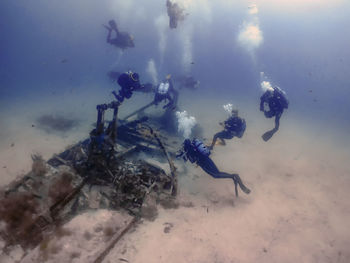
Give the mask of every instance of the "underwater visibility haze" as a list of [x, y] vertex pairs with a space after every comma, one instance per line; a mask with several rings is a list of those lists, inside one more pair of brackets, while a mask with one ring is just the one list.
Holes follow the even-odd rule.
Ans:
[[[61, 258], [65, 262], [340, 262], [350, 262], [350, 209], [349, 205], [350, 169], [350, 145], [348, 137], [350, 133], [350, 2], [345, 0], [214, 0], [96, 0], [1, 0], [0, 7], [0, 186], [5, 187], [17, 178], [27, 173], [39, 156], [45, 160], [88, 138], [98, 138], [99, 113], [106, 111], [106, 121], [118, 116], [121, 125], [141, 117], [149, 118], [152, 136], [163, 141], [176, 168], [178, 180], [177, 206], [170, 209], [158, 206], [157, 215], [151, 220], [145, 219], [111, 248], [101, 261], [93, 261], [91, 240], [102, 240], [98, 246], [107, 246], [117, 232], [109, 229], [119, 217], [97, 207], [89, 210], [91, 214], [77, 213], [76, 217], [61, 227], [67, 231], [44, 239], [47, 250], [43, 252], [43, 241], [32, 247], [7, 242], [4, 235], [0, 234], [0, 262], [56, 262]], [[143, 151], [136, 157], [170, 172], [162, 166], [167, 162]], [[197, 152], [211, 150], [210, 157], [193, 157], [185, 140]], [[5, 232], [8, 218], [0, 217], [0, 233]], [[232, 126], [240, 126], [240, 131], [227, 131]], [[139, 84], [125, 84], [123, 77]], [[2, 202], [1, 213], [9, 209]], [[133, 91], [122, 90], [124, 84]], [[145, 111], [136, 111], [144, 105]], [[268, 103], [271, 111], [264, 109]], [[233, 124], [228, 120], [236, 117]]]

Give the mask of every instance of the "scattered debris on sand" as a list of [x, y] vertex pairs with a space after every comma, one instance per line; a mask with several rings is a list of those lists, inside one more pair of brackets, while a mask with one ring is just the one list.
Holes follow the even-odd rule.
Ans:
[[[19, 259], [34, 260], [44, 260], [55, 257], [64, 247], [58, 240], [68, 237], [73, 230], [67, 230], [67, 226], [73, 223], [77, 216], [95, 211], [106, 210], [125, 219], [119, 224], [100, 227], [106, 241], [91, 254], [83, 251], [70, 251], [71, 258], [89, 256], [88, 262], [101, 262], [116, 243], [139, 219], [153, 220], [158, 216], [157, 206], [161, 205], [167, 208], [176, 208], [177, 178], [176, 169], [167, 150], [168, 145], [163, 142], [163, 137], [152, 129], [149, 125], [143, 124], [143, 120], [137, 120], [119, 125], [112, 134], [118, 138], [117, 142], [104, 141], [102, 146], [94, 144], [94, 133], [87, 139], [76, 144], [59, 154], [46, 161], [39, 155], [32, 155], [33, 162], [31, 171], [25, 175], [4, 188], [0, 193], [0, 242], [3, 246], [0, 259], [11, 257], [15, 248], [21, 248]], [[138, 157], [140, 151], [166, 160], [169, 164], [170, 173], [166, 173], [161, 167], [150, 163]], [[97, 237], [85, 232], [76, 235], [82, 235], [87, 242]], [[53, 120], [46, 116], [43, 120]]]

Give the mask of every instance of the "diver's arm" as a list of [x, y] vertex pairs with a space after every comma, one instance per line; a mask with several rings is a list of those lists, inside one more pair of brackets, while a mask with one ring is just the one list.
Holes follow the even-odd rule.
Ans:
[[149, 93], [154, 91], [154, 88], [152, 84], [150, 83], [145, 83], [141, 85], [140, 88], [135, 90], [136, 92], [140, 92]]
[[112, 93], [116, 99], [118, 99], [118, 95], [117, 95], [116, 91], [112, 91]]
[[264, 111], [264, 103], [267, 102], [269, 96], [269, 92], [267, 90], [260, 98], [260, 111]]
[[185, 152], [184, 151], [183, 149], [179, 149], [181, 150], [177, 151], [176, 156], [176, 158], [179, 158], [183, 156]]
[[231, 126], [231, 117], [229, 118], [228, 119], [224, 121], [223, 126], [225, 129], [230, 130]]

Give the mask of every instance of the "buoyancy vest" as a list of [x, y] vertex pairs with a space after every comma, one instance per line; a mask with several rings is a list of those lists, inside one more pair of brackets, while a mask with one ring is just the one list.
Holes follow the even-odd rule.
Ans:
[[288, 105], [289, 103], [286, 97], [285, 92], [278, 87], [275, 87], [274, 90], [274, 96], [278, 101], [280, 105], [280, 107], [287, 109], [288, 109]]
[[202, 141], [198, 139], [194, 139], [193, 142], [193, 144], [196, 150], [201, 154], [205, 156], [209, 156], [210, 154], [210, 150], [204, 145]]

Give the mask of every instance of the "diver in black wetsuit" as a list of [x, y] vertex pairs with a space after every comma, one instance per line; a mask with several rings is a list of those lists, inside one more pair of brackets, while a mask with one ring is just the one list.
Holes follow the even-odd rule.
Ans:
[[[108, 33], [106, 41], [110, 44], [118, 47], [122, 49], [123, 50], [127, 48], [131, 48], [135, 46], [134, 43], [133, 38], [129, 33], [125, 32], [121, 32], [118, 30], [116, 22], [113, 20], [111, 20], [108, 22], [109, 26], [104, 25], [104, 26], [108, 31]], [[116, 35], [116, 37], [114, 38], [112, 38], [112, 31], [115, 31]]]
[[168, 75], [166, 81], [163, 82], [158, 85], [155, 92], [154, 103], [156, 105], [163, 101], [168, 101], [168, 103], [162, 107], [164, 108], [162, 109], [174, 109], [177, 107], [178, 93], [174, 88], [172, 80], [170, 75]]
[[114, 90], [112, 93], [121, 104], [124, 100], [124, 98], [129, 99], [132, 95], [133, 91], [142, 89], [143, 87], [140, 83], [139, 79], [139, 75], [130, 71], [120, 75], [118, 78], [118, 84], [120, 85], [121, 89], [119, 90], [119, 94], [117, 94]]
[[224, 130], [215, 134], [213, 138], [212, 143], [208, 148], [212, 150], [218, 138], [222, 141], [223, 145], [225, 145], [225, 140], [223, 139], [231, 139], [236, 136], [236, 137], [241, 138], [243, 135], [245, 131], [246, 127], [246, 123], [244, 119], [239, 117], [238, 114], [238, 110], [233, 109], [231, 112], [231, 116], [223, 123], [219, 123], [224, 126]]
[[267, 141], [278, 131], [279, 127], [279, 122], [284, 109], [288, 109], [288, 105], [289, 103], [287, 99], [284, 91], [282, 91], [279, 87], [275, 87], [273, 88], [267, 89], [265, 93], [261, 96], [260, 101], [260, 111], [263, 111], [266, 118], [270, 118], [275, 117], [275, 126], [273, 129], [266, 132], [262, 135], [263, 141]]
[[[134, 91], [138, 92], [149, 93], [154, 92], [154, 88], [152, 84], [150, 83], [146, 83], [141, 86], [143, 88], [134, 90]], [[119, 78], [122, 73], [115, 71], [109, 71], [107, 74], [107, 75], [112, 82], [117, 82]]]
[[176, 156], [178, 158], [183, 156], [184, 162], [188, 160], [192, 163], [195, 163], [201, 167], [204, 171], [210, 175], [215, 178], [229, 178], [233, 179], [235, 186], [235, 192], [238, 197], [238, 192], [237, 185], [239, 185], [242, 191], [249, 195], [250, 190], [245, 186], [241, 180], [240, 176], [237, 174], [229, 174], [224, 172], [220, 172], [213, 161], [209, 157], [211, 152], [204, 146], [203, 142], [197, 139], [190, 140], [186, 138], [183, 144], [183, 148], [180, 150]]

